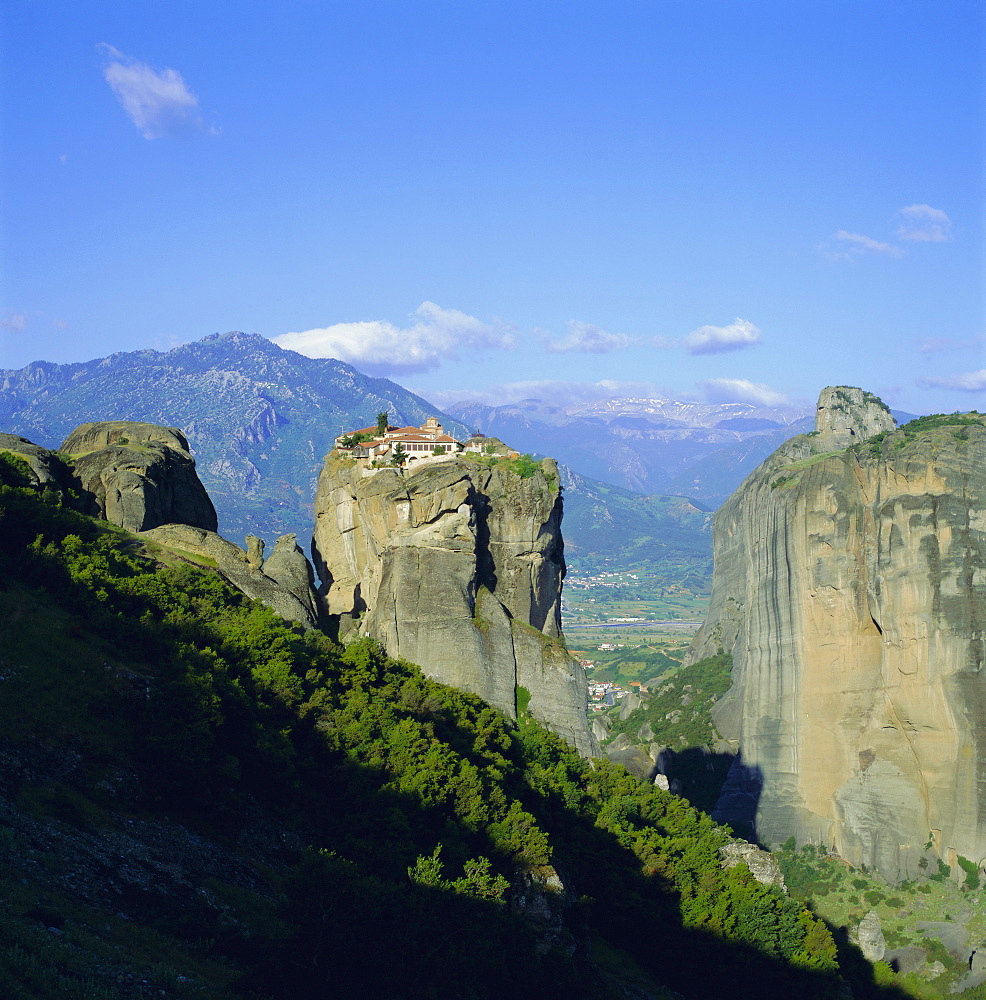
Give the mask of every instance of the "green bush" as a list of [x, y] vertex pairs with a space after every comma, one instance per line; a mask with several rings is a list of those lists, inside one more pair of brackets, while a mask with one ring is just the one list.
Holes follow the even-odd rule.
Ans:
[[974, 862], [962, 856], [958, 856], [957, 861], [959, 866], [965, 873], [964, 886], [971, 890], [977, 889], [980, 884], [980, 874], [978, 865]]

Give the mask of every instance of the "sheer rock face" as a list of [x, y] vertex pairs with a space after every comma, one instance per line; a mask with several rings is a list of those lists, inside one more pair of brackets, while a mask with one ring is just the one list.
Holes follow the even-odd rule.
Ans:
[[518, 687], [530, 692], [529, 712], [588, 755], [599, 749], [586, 721], [585, 671], [568, 653], [560, 636], [560, 598], [564, 567], [557, 466], [549, 459], [529, 478], [455, 458], [430, 463], [411, 472], [390, 468], [370, 470], [330, 453], [322, 472], [315, 501], [316, 523], [312, 550], [330, 614], [339, 626], [340, 636], [367, 635], [381, 642], [390, 654], [419, 664], [429, 676], [477, 694], [511, 717], [515, 717]]
[[[791, 439], [751, 475], [714, 517], [715, 572], [710, 614], [690, 653], [693, 660], [724, 649], [733, 655], [733, 686], [713, 712], [720, 733], [739, 744], [745, 767], [763, 780], [756, 829], [761, 841], [777, 843], [789, 837], [835, 847], [849, 861], [874, 867], [891, 880], [918, 876], [921, 857], [938, 855], [954, 866], [958, 855], [981, 863], [986, 857], [986, 429], [986, 420], [917, 432], [891, 431], [880, 442], [832, 452], [827, 412], [821, 409], [820, 434]], [[879, 402], [866, 402], [854, 440], [881, 422]]]
[[131, 531], [138, 532], [169, 523], [187, 524], [214, 532], [217, 527], [216, 511], [199, 479], [185, 437], [178, 429], [139, 422], [113, 421], [83, 424], [70, 434], [58, 450], [68, 455], [89, 506], [88, 512]]

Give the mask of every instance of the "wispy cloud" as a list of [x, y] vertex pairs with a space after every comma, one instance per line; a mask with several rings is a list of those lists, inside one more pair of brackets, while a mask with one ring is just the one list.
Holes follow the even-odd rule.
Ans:
[[952, 223], [948, 215], [943, 211], [926, 204], [913, 204], [900, 209], [897, 214], [900, 220], [896, 233], [898, 238], [902, 240], [925, 242], [947, 242], [952, 240]]
[[[895, 213], [898, 223], [895, 233], [898, 240], [917, 242], [946, 242], [952, 240], [952, 222], [945, 212], [926, 204], [913, 204], [900, 209]], [[861, 255], [870, 254], [899, 258], [907, 254], [905, 249], [892, 243], [879, 240], [864, 234], [840, 229], [834, 235], [834, 239], [840, 242], [834, 247], [827, 243], [821, 244], [819, 248], [827, 259], [835, 261], [853, 260]]]
[[569, 335], [566, 341], [556, 341], [546, 338], [545, 343], [546, 350], [550, 353], [566, 353], [570, 352], [593, 353], [608, 353], [627, 349], [631, 343], [631, 338], [621, 333], [611, 333], [595, 325], [573, 320], [568, 323]]
[[209, 131], [216, 135], [218, 130], [205, 128], [199, 113], [199, 102], [178, 71], [170, 68], [156, 70], [145, 63], [126, 55], [110, 45], [102, 42], [99, 46], [106, 60], [103, 72], [104, 77], [126, 113], [142, 136], [149, 140], [175, 135], [190, 129]]
[[705, 325], [692, 331], [683, 338], [683, 343], [688, 353], [695, 355], [721, 353], [743, 349], [754, 346], [760, 342], [761, 330], [748, 320], [737, 318], [732, 323], [726, 326]]
[[768, 406], [779, 406], [788, 405], [792, 402], [786, 395], [762, 383], [756, 383], [743, 379], [716, 378], [703, 381], [700, 385], [707, 402], [742, 402]]
[[28, 323], [26, 315], [19, 313], [11, 313], [0, 319], [0, 329], [8, 330], [17, 333], [24, 331]]
[[334, 324], [328, 327], [288, 333], [271, 339], [280, 346], [313, 358], [334, 358], [351, 363], [370, 374], [407, 373], [436, 368], [443, 360], [459, 358], [461, 352], [482, 349], [509, 349], [515, 345], [511, 332], [503, 325], [490, 325], [455, 309], [446, 309], [426, 300], [412, 315], [415, 320], [411, 326], [402, 328], [386, 321], [376, 320]]
[[921, 344], [918, 350], [922, 353], [937, 353], [954, 351], [981, 350], [986, 342], [986, 338], [978, 337], [965, 340], [959, 340], [952, 338], [945, 337], [941, 338], [927, 338]]
[[843, 230], [838, 230], [834, 237], [847, 246], [840, 252], [844, 258], [851, 258], [860, 254], [868, 253], [893, 257], [900, 257], [904, 254], [903, 250], [890, 244], [873, 239], [863, 234], [854, 233]]
[[986, 368], [978, 371], [957, 374], [949, 376], [929, 376], [918, 379], [917, 383], [920, 387], [953, 390], [967, 392], [986, 392]]

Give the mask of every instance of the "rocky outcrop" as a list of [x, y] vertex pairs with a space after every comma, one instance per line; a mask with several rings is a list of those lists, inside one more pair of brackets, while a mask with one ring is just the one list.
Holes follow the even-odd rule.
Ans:
[[535, 949], [538, 955], [545, 955], [550, 952], [563, 953], [570, 957], [576, 952], [576, 941], [566, 922], [567, 911], [574, 901], [574, 894], [551, 865], [532, 866], [518, 866], [511, 881], [510, 892], [510, 913], [522, 920], [535, 939]]
[[751, 474], [714, 517], [715, 575], [709, 616], [689, 655], [693, 661], [723, 649], [733, 656], [732, 688], [712, 712], [719, 731], [741, 749], [744, 772], [757, 778], [757, 833], [763, 843], [797, 840], [833, 846], [851, 863], [877, 868], [888, 879], [915, 877], [938, 856], [954, 867], [959, 856], [981, 864], [986, 860], [986, 623], [986, 418], [942, 419], [894, 430], [884, 404], [860, 391], [841, 387], [822, 392], [816, 434], [794, 437]]
[[276, 539], [273, 551], [259, 567], [265, 576], [277, 583], [283, 590], [291, 594], [304, 606], [313, 624], [317, 620], [319, 613], [319, 603], [314, 575], [311, 564], [298, 544], [296, 534], [288, 533]]
[[879, 398], [856, 387], [826, 387], [820, 394], [816, 410], [815, 435], [814, 447], [816, 451], [839, 450], [864, 441], [878, 434], [892, 431], [897, 425], [891, 413]]
[[742, 840], [732, 840], [720, 849], [721, 867], [725, 869], [732, 868], [741, 863], [746, 864], [753, 877], [762, 884], [779, 888], [783, 891], [787, 891], [782, 871], [774, 855]]
[[870, 910], [863, 918], [857, 927], [853, 936], [863, 955], [869, 962], [876, 962], [884, 959], [886, 952], [886, 943], [879, 917], [875, 910]]
[[87, 512], [135, 533], [169, 523], [192, 525], [213, 532], [217, 529], [216, 511], [199, 479], [184, 435], [176, 428], [129, 421], [111, 421], [82, 424], [61, 444], [60, 451], [67, 454], [80, 483]]
[[292, 533], [279, 537], [270, 556], [264, 561], [264, 541], [248, 535], [246, 551], [216, 534], [216, 515], [210, 499], [198, 478], [186, 440], [179, 430], [152, 424], [120, 421], [83, 424], [64, 441], [61, 457], [20, 437], [0, 433], [0, 449], [24, 459], [36, 486], [74, 487], [83, 511], [116, 524], [191, 561], [218, 571], [233, 586], [269, 607], [283, 618], [313, 628], [319, 619], [319, 605], [312, 568]]
[[199, 557], [198, 561], [214, 568], [233, 586], [248, 596], [261, 602], [283, 618], [313, 628], [318, 622], [317, 598], [310, 563], [297, 545], [295, 535], [287, 534], [279, 538], [269, 559], [263, 560], [263, 542], [253, 537], [246, 551], [214, 532], [183, 524], [166, 524], [140, 533], [140, 537], [158, 544], [180, 555]]
[[0, 433], [0, 452], [7, 452], [23, 460], [27, 467], [27, 474], [35, 486], [49, 485], [61, 489], [67, 477], [65, 467], [55, 455], [46, 449], [34, 444], [27, 439], [13, 434]]
[[365, 635], [380, 641], [390, 655], [419, 664], [429, 676], [480, 695], [510, 717], [516, 717], [518, 704], [588, 755], [599, 749], [586, 720], [585, 671], [566, 651], [560, 629], [560, 597], [564, 568], [557, 466], [549, 459], [527, 479], [505, 468], [490, 468], [459, 458], [429, 461], [408, 472], [394, 468], [371, 469], [331, 452], [321, 473], [315, 504], [316, 519], [313, 554], [330, 615], [342, 637]]

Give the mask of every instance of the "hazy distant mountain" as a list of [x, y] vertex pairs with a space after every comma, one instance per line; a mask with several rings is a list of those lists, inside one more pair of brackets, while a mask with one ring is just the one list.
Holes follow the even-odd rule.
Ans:
[[[215, 336], [165, 352], [144, 349], [77, 364], [33, 363], [20, 370], [0, 371], [0, 430], [20, 434], [43, 446], [55, 449], [79, 423], [98, 420], [141, 420], [181, 427], [194, 451], [200, 475], [217, 508], [221, 533], [237, 542], [250, 532], [270, 540], [285, 531], [295, 531], [304, 547], [312, 535], [315, 483], [325, 454], [340, 431], [371, 424], [379, 410], [389, 410], [395, 423], [419, 423], [434, 414], [454, 433], [465, 437], [468, 427], [391, 381], [368, 377], [341, 361], [312, 359], [281, 348], [261, 336], [233, 333]], [[672, 583], [696, 573], [695, 581], [704, 581], [710, 570], [708, 515], [681, 498], [641, 496], [587, 477], [565, 470], [566, 512], [564, 530], [569, 557], [580, 566], [656, 564]], [[510, 431], [503, 435], [512, 446], [556, 456], [561, 440], [547, 433], [533, 446]], [[604, 420], [593, 430], [600, 452], [609, 449]], [[723, 408], [719, 420], [766, 418]], [[591, 440], [583, 454], [592, 456]]]
[[499, 407], [465, 401], [451, 406], [448, 411], [477, 430], [502, 438], [521, 450], [550, 454], [581, 473], [630, 490], [646, 493], [680, 493], [713, 507], [722, 502], [749, 473], [784, 440], [811, 427], [814, 409], [758, 406], [745, 403], [700, 403], [640, 398], [620, 398], [589, 403], [579, 402], [564, 406], [532, 399]]
[[324, 456], [341, 430], [374, 424], [377, 411], [388, 410], [395, 424], [421, 424], [427, 416], [437, 415], [455, 435], [467, 434], [467, 429], [424, 400], [389, 380], [369, 377], [338, 360], [317, 360], [283, 349], [259, 335], [219, 334], [164, 352], [149, 350], [121, 353], [88, 362], [62, 365], [40, 361], [19, 370], [0, 370], [0, 430], [20, 434], [45, 447], [54, 448], [81, 422], [100, 420], [140, 420], [181, 427], [194, 451], [199, 473], [218, 510], [221, 533], [239, 542], [248, 531], [269, 538], [294, 530], [305, 547], [311, 536], [315, 484]]
[[680, 496], [656, 495], [645, 496], [582, 476], [562, 464], [565, 552], [569, 566], [581, 572], [592, 573], [604, 569], [640, 567], [664, 584], [677, 584], [696, 591], [707, 591], [711, 584], [712, 562], [711, 522], [713, 513]]
[[709, 509], [723, 501], [749, 472], [786, 439], [810, 427], [811, 419], [798, 409], [624, 398], [562, 406], [529, 400], [507, 406], [456, 404], [451, 417], [390, 380], [368, 377], [342, 361], [312, 359], [281, 348], [259, 335], [218, 334], [167, 352], [144, 350], [76, 364], [33, 363], [18, 371], [0, 371], [0, 430], [21, 434], [46, 447], [55, 448], [80, 422], [103, 419], [148, 421], [181, 427], [193, 448], [201, 476], [218, 510], [221, 532], [235, 541], [252, 532], [268, 539], [293, 530], [304, 547], [312, 535], [315, 484], [322, 460], [339, 431], [373, 423], [378, 410], [389, 410], [395, 423], [419, 423], [434, 414], [455, 434], [464, 436], [474, 429], [499, 437], [517, 449], [557, 457], [565, 466], [565, 535], [568, 558], [579, 567], [648, 565], [668, 580], [701, 589], [710, 571]]

